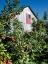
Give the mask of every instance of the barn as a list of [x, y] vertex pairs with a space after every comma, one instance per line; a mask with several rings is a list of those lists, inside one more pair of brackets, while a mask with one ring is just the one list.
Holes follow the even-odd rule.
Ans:
[[37, 17], [34, 12], [33, 12], [29, 6], [28, 6], [26, 7], [25, 7], [21, 13], [19, 13], [21, 14], [17, 16], [17, 18], [22, 24], [24, 28], [24, 31], [31, 31], [32, 27], [31, 28], [31, 23], [33, 23], [32, 17], [33, 18], [37, 21]]
[[[32, 18], [34, 18], [34, 19], [36, 22], [38, 18], [37, 17], [34, 12], [33, 12], [29, 6], [26, 6], [21, 13], [15, 16], [15, 18], [17, 18], [19, 22], [21, 22], [22, 25], [24, 29], [24, 31], [26, 31], [30, 32], [32, 28], [31, 25], [33, 22]], [[13, 27], [11, 23], [11, 29], [12, 27], [11, 31], [13, 31], [14, 25]], [[13, 19], [11, 19], [11, 22], [13, 22]]]

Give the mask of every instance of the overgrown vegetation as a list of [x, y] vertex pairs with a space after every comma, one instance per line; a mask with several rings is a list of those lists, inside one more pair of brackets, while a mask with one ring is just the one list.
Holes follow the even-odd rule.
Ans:
[[[33, 19], [32, 27], [33, 25], [33, 28], [31, 32], [24, 32], [24, 31], [21, 24], [16, 18], [14, 20], [14, 13], [15, 15], [19, 13], [23, 10], [23, 8], [22, 6], [19, 10], [17, 9], [16, 9], [19, 3], [18, 0], [13, 0], [14, 1], [11, 0], [6, 0], [7, 4], [8, 5], [4, 7], [4, 9], [0, 15], [0, 64], [33, 64], [31, 63], [36, 64], [43, 64], [41, 63], [45, 64], [43, 63], [47, 64], [48, 62], [48, 23], [47, 25], [48, 21], [47, 23], [45, 22], [43, 21], [45, 20], [41, 20], [35, 21]], [[10, 27], [11, 27], [10, 24], [10, 19], [11, 18], [12, 18], [14, 22], [12, 22], [11, 23], [13, 23], [14, 29], [12, 33], [12, 31]], [[12, 17], [9, 15], [12, 13], [13, 13]], [[12, 1], [12, 3], [10, 2]], [[9, 32], [10, 30], [10, 34]]]

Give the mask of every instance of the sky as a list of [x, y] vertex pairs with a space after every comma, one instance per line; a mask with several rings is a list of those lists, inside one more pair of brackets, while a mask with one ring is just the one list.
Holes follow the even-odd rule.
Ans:
[[[36, 15], [38, 11], [39, 15], [39, 18], [42, 18], [44, 13], [44, 11], [48, 11], [48, 0], [20, 0], [19, 8], [20, 7], [23, 5], [30, 6], [30, 7], [33, 11]], [[4, 5], [6, 4], [5, 1], [6, 0], [0, 0], [0, 11], [3, 10]]]

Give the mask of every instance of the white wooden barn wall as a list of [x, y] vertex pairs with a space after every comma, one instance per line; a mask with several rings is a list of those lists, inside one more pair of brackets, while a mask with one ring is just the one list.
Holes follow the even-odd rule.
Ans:
[[31, 28], [31, 24], [27, 24], [26, 21], [26, 13], [31, 15], [31, 22], [33, 22], [32, 18], [34, 18], [37, 22], [37, 19], [34, 15], [29, 8], [30, 7], [26, 7], [26, 9], [25, 7], [21, 13], [19, 13], [21, 14], [16, 16], [19, 22], [23, 22], [22, 23], [24, 30], [25, 31], [31, 31], [32, 27]]
[[22, 12], [18, 15], [15, 16], [13, 20], [12, 18], [10, 21], [10, 25], [11, 31], [10, 29], [9, 33], [13, 33], [14, 28], [13, 23], [15, 18], [17, 18], [20, 23], [21, 21], [22, 26], [23, 24], [24, 31], [26, 31], [30, 32], [32, 28], [31, 25], [32, 24], [27, 24], [26, 21], [26, 13], [31, 15], [31, 23], [33, 23], [32, 17], [33, 18], [37, 21], [37, 19], [34, 15], [29, 8], [30, 7], [25, 7], [27, 8], [24, 8]]

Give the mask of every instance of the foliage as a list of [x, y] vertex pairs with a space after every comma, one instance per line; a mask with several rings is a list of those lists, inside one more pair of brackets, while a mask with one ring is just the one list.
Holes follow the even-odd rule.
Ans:
[[48, 43], [46, 43], [45, 38], [46, 37], [48, 36], [46, 33], [46, 29], [44, 25], [44, 21], [40, 20], [36, 21], [38, 22], [34, 21], [33, 22], [32, 26], [33, 26], [32, 32], [28, 33], [25, 33], [25, 37], [26, 43], [30, 44], [31, 49], [30, 52], [28, 50], [29, 54], [29, 58], [33, 60], [34, 61], [39, 62], [41, 64], [42, 61], [46, 61], [47, 63], [48, 59], [47, 61], [48, 55], [47, 57], [48, 51]]
[[[17, 8], [19, 3], [18, 0], [6, 0], [7, 4], [7, 6], [5, 6], [3, 11], [2, 12], [0, 16], [0, 64], [4, 64], [2, 63], [7, 64], [37, 64], [35, 63], [39, 64], [40, 63], [41, 64], [42, 63], [46, 64], [44, 63], [48, 63], [48, 58], [47, 60], [48, 56], [47, 53], [48, 55], [48, 44], [45, 39], [46, 37], [47, 39], [48, 34], [46, 30], [46, 27], [44, 25], [44, 21], [40, 20], [36, 21], [33, 20], [32, 27], [33, 25], [33, 28], [31, 32], [24, 32], [24, 31], [21, 24], [15, 17], [15, 15], [20, 13], [23, 9], [23, 7], [19, 8], [20, 9]], [[13, 25], [14, 26], [13, 33], [12, 31], [12, 27]], [[13, 13], [13, 14], [11, 19], [11, 15], [9, 14]], [[10, 25], [12, 24], [12, 26]]]
[[48, 16], [47, 11], [44, 11], [44, 17], [43, 15], [44, 20], [48, 20]]

